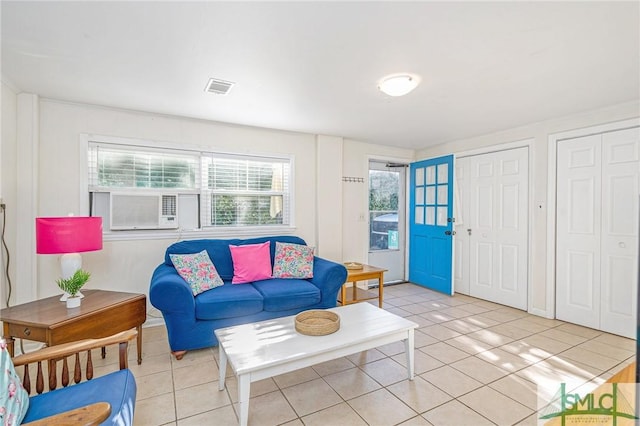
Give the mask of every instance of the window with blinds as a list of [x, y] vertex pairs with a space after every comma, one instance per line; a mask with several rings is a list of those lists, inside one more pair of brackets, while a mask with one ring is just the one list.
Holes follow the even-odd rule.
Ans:
[[[187, 214], [199, 217], [200, 228], [213, 227], [241, 227], [289, 225], [291, 216], [290, 188], [291, 162], [289, 158], [221, 154], [213, 152], [194, 152], [185, 150], [155, 149], [149, 147], [108, 144], [89, 141], [88, 149], [89, 195], [104, 205], [107, 201], [100, 202], [100, 194], [111, 194], [121, 192], [137, 194], [160, 194], [165, 193], [178, 194], [177, 198], [172, 195], [172, 212], [179, 216], [183, 205], [190, 210]], [[169, 214], [162, 209], [158, 214], [163, 217]], [[118, 205], [107, 207], [113, 217], [116, 213], [110, 210]], [[196, 196], [196, 202], [191, 201]]]
[[228, 156], [215, 157], [207, 158], [206, 164], [207, 178], [207, 196], [206, 201], [209, 205], [210, 216], [207, 220], [211, 226], [252, 226], [289, 224], [289, 161], [275, 158], [267, 158]]
[[103, 144], [89, 144], [89, 186], [95, 189], [102, 188], [117, 188], [132, 189], [141, 188], [164, 189], [197, 189], [199, 185], [198, 179], [199, 175], [200, 162], [199, 155], [182, 154], [170, 152], [132, 150], [118, 147], [110, 147]]

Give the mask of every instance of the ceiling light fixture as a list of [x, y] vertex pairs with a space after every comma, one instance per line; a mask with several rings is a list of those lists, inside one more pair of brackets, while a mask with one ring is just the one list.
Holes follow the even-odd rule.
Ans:
[[379, 90], [388, 95], [396, 97], [405, 95], [412, 91], [420, 83], [420, 79], [417, 75], [407, 74], [394, 74], [383, 78], [378, 85]]

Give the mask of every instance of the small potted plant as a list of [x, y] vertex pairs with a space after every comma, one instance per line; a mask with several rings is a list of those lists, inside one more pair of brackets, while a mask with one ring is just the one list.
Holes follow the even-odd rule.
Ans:
[[56, 281], [60, 289], [69, 294], [69, 296], [66, 302], [68, 308], [74, 308], [80, 306], [81, 297], [78, 294], [80, 290], [90, 278], [90, 273], [81, 269], [76, 271], [72, 277], [65, 279], [60, 279]]

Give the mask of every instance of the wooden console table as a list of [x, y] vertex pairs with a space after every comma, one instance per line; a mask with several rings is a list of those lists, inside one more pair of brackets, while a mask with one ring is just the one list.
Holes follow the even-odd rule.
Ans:
[[[343, 306], [377, 298], [379, 303], [379, 307], [382, 308], [383, 304], [383, 274], [388, 270], [364, 264], [361, 269], [348, 269], [348, 275], [345, 283], [341, 289], [341, 297], [339, 301]], [[370, 280], [371, 279], [377, 279], [379, 284], [377, 296], [371, 296], [369, 291], [367, 290], [358, 289], [357, 282], [360, 281]], [[353, 287], [352, 293], [350, 299], [347, 294], [346, 283], [352, 283]]]
[[68, 309], [65, 303], [59, 301], [59, 295], [23, 304], [0, 310], [0, 319], [3, 323], [3, 333], [8, 345], [9, 354], [14, 357], [14, 338], [43, 342], [50, 346], [90, 338], [103, 338], [136, 327], [138, 331], [137, 340], [137, 363], [142, 364], [142, 337], [141, 326], [146, 320], [146, 296], [142, 294], [127, 293], [101, 290], [83, 290], [84, 297], [80, 307]]

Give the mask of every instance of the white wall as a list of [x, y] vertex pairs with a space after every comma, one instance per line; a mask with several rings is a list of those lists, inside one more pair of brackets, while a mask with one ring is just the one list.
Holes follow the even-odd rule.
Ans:
[[[33, 291], [23, 293], [19, 303], [59, 294], [55, 281], [59, 276], [58, 256], [38, 255], [29, 246], [33, 245], [34, 217], [81, 214], [82, 198], [87, 195], [80, 191], [80, 134], [93, 134], [189, 145], [229, 152], [259, 154], [285, 154], [294, 156], [295, 233], [319, 249], [319, 255], [343, 262], [345, 250], [351, 259], [361, 259], [367, 253], [368, 235], [366, 223], [357, 221], [359, 213], [367, 214], [368, 188], [366, 183], [351, 187], [342, 182], [342, 175], [361, 176], [367, 180], [369, 158], [411, 161], [413, 151], [344, 140], [335, 136], [315, 135], [242, 126], [46, 99], [27, 94], [14, 95], [2, 100], [13, 108], [14, 121], [19, 122], [13, 136], [3, 140], [2, 173], [2, 192], [9, 206], [14, 204], [13, 198], [23, 193], [23, 206], [33, 196], [36, 200], [31, 212], [20, 215], [17, 225], [12, 226], [10, 248], [14, 253], [21, 240], [23, 245], [16, 255], [23, 257], [23, 267], [26, 271], [31, 264], [37, 272], [34, 282], [16, 282], [18, 286], [33, 287]], [[156, 266], [163, 261], [164, 251], [173, 240], [152, 240], [105, 241], [103, 251], [83, 253], [83, 267], [93, 274], [87, 287], [132, 292], [147, 293], [151, 274]], [[21, 161], [29, 161], [27, 146], [22, 156], [16, 153], [19, 138], [15, 133], [20, 133], [26, 144], [37, 150], [36, 170], [29, 172], [36, 180], [25, 187], [21, 181]], [[17, 99], [22, 99], [23, 107], [15, 106]], [[354, 239], [351, 230], [357, 230], [359, 237]], [[343, 195], [345, 188], [350, 192], [348, 198]], [[152, 316], [158, 313], [150, 309]]]
[[[341, 138], [239, 126], [198, 120], [37, 98], [30, 95], [18, 95], [3, 84], [2, 111], [1, 195], [7, 205], [7, 237], [13, 260], [17, 242], [22, 237], [16, 233], [16, 221], [21, 228], [32, 227], [36, 215], [65, 215], [70, 212], [79, 213], [80, 199], [79, 180], [79, 134], [86, 133], [195, 145], [236, 152], [291, 154], [295, 156], [295, 233], [337, 261], [367, 261], [368, 241], [367, 208], [368, 204], [368, 160], [373, 159], [411, 162], [415, 160], [532, 138], [532, 188], [535, 204], [543, 206], [533, 211], [533, 237], [531, 255], [532, 273], [530, 311], [549, 314], [554, 308], [546, 305], [545, 283], [546, 251], [547, 142], [550, 134], [640, 116], [640, 103], [634, 102], [444, 144], [420, 151], [414, 156], [413, 150], [370, 144]], [[85, 267], [94, 274], [88, 287], [147, 293], [151, 271], [162, 261], [164, 251], [170, 240], [106, 242], [102, 251], [83, 254]], [[37, 117], [38, 159], [37, 181], [34, 185], [37, 205], [32, 215], [15, 216], [12, 210], [20, 191], [29, 197], [33, 196], [18, 178], [21, 168], [17, 153], [16, 121], [21, 121], [17, 98], [37, 104], [24, 121]], [[37, 264], [37, 283], [23, 283], [36, 288], [33, 294], [26, 293], [18, 302], [59, 294], [55, 281], [59, 274], [57, 258], [53, 256], [36, 256], [35, 252], [22, 253]], [[365, 183], [341, 182], [342, 176], [361, 177]], [[332, 191], [341, 192], [341, 199], [332, 204]], [[335, 164], [340, 153], [342, 165]], [[20, 286], [19, 279], [13, 285]]]
[[[80, 164], [79, 135], [86, 133], [183, 144], [230, 152], [258, 154], [280, 153], [293, 155], [295, 159], [295, 233], [312, 245], [316, 245], [316, 189], [315, 135], [275, 131], [181, 118], [43, 99], [40, 103], [39, 178], [39, 203], [37, 216], [63, 216], [69, 213], [80, 214]], [[152, 271], [163, 259], [163, 252], [172, 240], [147, 240], [143, 241], [105, 241], [103, 251], [83, 253], [84, 267], [93, 274], [88, 287], [146, 293]], [[59, 293], [54, 281], [58, 275], [57, 256], [38, 256], [39, 271], [38, 298]]]
[[409, 149], [401, 149], [388, 146], [369, 144], [348, 139], [344, 141], [343, 166], [343, 176], [360, 178], [364, 178], [364, 183], [352, 182], [343, 182], [343, 209], [342, 213], [343, 231], [343, 261], [349, 261], [366, 262], [368, 257], [369, 237], [368, 212], [368, 198], [369, 192], [368, 183], [369, 159], [376, 159], [384, 161], [410, 162], [414, 161], [414, 151]]
[[342, 239], [333, 237], [336, 235], [341, 236], [343, 231], [342, 224], [342, 213], [343, 209], [342, 198], [342, 184], [341, 180], [343, 156], [343, 138], [333, 136], [317, 135], [317, 195], [318, 217], [317, 230], [318, 234], [328, 237], [321, 239], [321, 243], [317, 248], [316, 255], [342, 263]]
[[[16, 127], [17, 99], [15, 90], [3, 81], [1, 88], [1, 119], [0, 170], [0, 196], [7, 207], [6, 212], [5, 240], [8, 246], [15, 247], [16, 233], [15, 222], [17, 218], [15, 212], [17, 187], [14, 177], [16, 172]], [[8, 283], [5, 276], [7, 257], [4, 250], [0, 246], [0, 263], [1, 267], [0, 276], [0, 307], [6, 306]], [[15, 259], [10, 256], [9, 275], [15, 286]], [[15, 300], [15, 292], [12, 292], [12, 300]], [[3, 222], [0, 218], [0, 227]]]
[[550, 135], [569, 130], [588, 127], [622, 120], [631, 118], [640, 117], [640, 102], [632, 102], [537, 123], [476, 137], [450, 142], [419, 151], [416, 155], [416, 159], [424, 159], [452, 153], [459, 153], [479, 148], [528, 139], [534, 140], [530, 154], [531, 174], [531, 184], [530, 189], [533, 193], [534, 205], [531, 218], [533, 227], [530, 257], [531, 273], [532, 278], [529, 305], [530, 312], [551, 317], [555, 315], [555, 307], [547, 305], [546, 282], [546, 263], [547, 259], [546, 246], [548, 151], [548, 140]]

